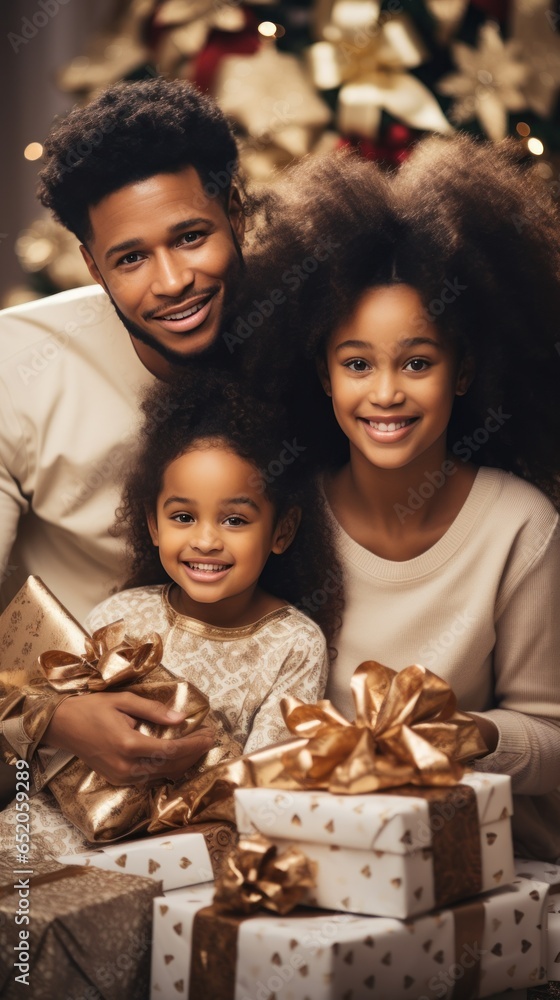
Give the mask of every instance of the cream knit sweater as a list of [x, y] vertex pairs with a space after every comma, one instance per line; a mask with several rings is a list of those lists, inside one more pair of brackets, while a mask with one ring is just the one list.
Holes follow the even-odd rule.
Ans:
[[514, 831], [520, 853], [552, 860], [560, 857], [560, 535], [558, 514], [540, 491], [516, 477], [498, 470], [481, 468], [461, 512], [439, 542], [420, 556], [400, 563], [381, 559], [359, 545], [333, 520], [346, 579], [347, 602], [342, 630], [336, 643], [339, 653], [330, 672], [327, 695], [346, 716], [354, 717], [349, 685], [355, 667], [370, 658], [399, 670], [412, 663], [421, 663], [445, 679], [456, 693], [461, 710], [486, 714], [500, 730], [497, 750], [476, 763], [477, 769], [511, 774], [515, 796]]

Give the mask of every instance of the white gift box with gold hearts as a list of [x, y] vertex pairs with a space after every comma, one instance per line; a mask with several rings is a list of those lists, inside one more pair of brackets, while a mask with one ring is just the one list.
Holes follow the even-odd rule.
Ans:
[[[490, 891], [511, 882], [515, 874], [511, 828], [512, 800], [509, 776], [467, 772], [456, 790], [455, 802], [446, 802], [435, 814], [428, 801], [432, 789], [414, 788], [408, 795], [379, 793], [363, 795], [334, 795], [327, 792], [291, 791], [264, 788], [240, 789], [235, 792], [236, 821], [240, 835], [260, 833], [278, 845], [295, 844], [317, 865], [317, 885], [305, 901], [310, 905], [361, 914], [409, 918], [481, 892]], [[471, 798], [467, 806], [461, 794], [466, 788]]]
[[515, 863], [517, 877], [538, 880], [546, 883], [550, 886], [547, 910], [548, 910], [548, 969], [549, 979], [560, 982], [560, 864], [554, 864], [546, 862], [527, 860], [516, 858]]
[[124, 842], [103, 848], [58, 858], [59, 862], [65, 864], [79, 864], [136, 875], [151, 877], [162, 882], [164, 891], [206, 882], [214, 877], [208, 847], [202, 833], [188, 831], [180, 834], [173, 833], [165, 836], [145, 838]]
[[263, 912], [247, 917], [223, 912], [222, 908], [212, 906], [213, 886], [202, 886], [175, 891], [154, 900], [154, 929], [152, 959], [151, 1000], [204, 1000], [211, 997], [223, 1000], [348, 1000], [420, 1000], [480, 998], [523, 989], [546, 981], [546, 912], [548, 885], [519, 878], [515, 883], [456, 906], [407, 921], [384, 917], [368, 917], [298, 908], [284, 917]]

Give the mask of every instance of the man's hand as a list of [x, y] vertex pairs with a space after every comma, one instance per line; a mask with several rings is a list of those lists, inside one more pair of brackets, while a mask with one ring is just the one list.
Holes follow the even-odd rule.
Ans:
[[182, 722], [186, 715], [167, 708], [159, 702], [130, 693], [111, 693], [101, 692], [67, 698], [57, 708], [41, 742], [46, 745], [67, 750], [79, 758], [114, 785], [140, 784], [164, 778], [179, 779], [204, 754], [213, 746], [213, 734], [208, 728], [202, 728], [181, 739], [159, 739], [142, 735], [134, 730], [140, 719], [167, 726]]

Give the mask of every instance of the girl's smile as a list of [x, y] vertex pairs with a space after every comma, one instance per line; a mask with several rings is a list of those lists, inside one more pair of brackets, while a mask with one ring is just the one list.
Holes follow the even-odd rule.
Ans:
[[155, 514], [148, 517], [151, 539], [159, 548], [160, 559], [167, 574], [181, 588], [175, 604], [183, 614], [216, 625], [227, 626], [230, 621], [256, 620], [263, 608], [263, 598], [258, 586], [258, 580], [271, 552], [280, 553], [287, 547], [292, 535], [285, 532], [285, 518], [278, 518], [273, 505], [263, 492], [261, 481], [254, 466], [225, 445], [215, 441], [200, 442], [170, 463], [165, 470]]
[[402, 440], [408, 433], [418, 418], [416, 417], [398, 417], [394, 415], [389, 415], [383, 420], [380, 418], [369, 420], [364, 420], [366, 430], [371, 438], [376, 441], [382, 443], [391, 443]]
[[332, 400], [336, 419], [349, 440], [353, 461], [360, 455], [373, 465], [386, 470], [402, 468], [422, 455], [426, 461], [431, 461], [425, 453], [434, 449], [445, 457], [446, 433], [456, 392], [462, 389], [455, 353], [446, 345], [433, 322], [429, 320], [421, 298], [415, 289], [403, 284], [374, 287], [364, 293], [349, 320], [335, 331], [327, 346], [323, 383]]

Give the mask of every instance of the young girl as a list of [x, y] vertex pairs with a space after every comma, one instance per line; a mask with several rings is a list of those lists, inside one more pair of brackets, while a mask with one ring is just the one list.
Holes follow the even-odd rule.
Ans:
[[[352, 713], [349, 682], [356, 665], [373, 658], [399, 670], [417, 661], [447, 680], [457, 694], [460, 708], [473, 714], [490, 751], [474, 767], [511, 774], [516, 798], [514, 828], [519, 852], [548, 859], [560, 856], [560, 614], [560, 554], [557, 510], [560, 429], [558, 325], [560, 310], [560, 247], [555, 209], [536, 179], [516, 165], [513, 147], [492, 147], [459, 137], [422, 143], [402, 171], [387, 178], [375, 166], [349, 157], [309, 163], [290, 175], [281, 230], [269, 235], [259, 251], [260, 277], [271, 286], [283, 247], [296, 245], [302, 260], [322, 238], [337, 248], [329, 259], [320, 263], [280, 319], [292, 336], [291, 363], [306, 393], [299, 398], [299, 418], [306, 429], [304, 443], [318, 452], [325, 441], [335, 457], [323, 481], [346, 581], [346, 612], [326, 693], [343, 713]], [[299, 337], [318, 370], [331, 415], [313, 391], [313, 374], [296, 352]], [[267, 365], [274, 371], [273, 338], [265, 344]], [[344, 439], [334, 432], [332, 412]]]
[[[145, 422], [137, 457], [126, 482], [118, 523], [127, 533], [130, 575], [124, 589], [93, 609], [85, 624], [89, 632], [123, 618], [127, 633], [135, 638], [156, 630], [161, 635], [164, 647], [162, 662], [175, 677], [192, 682], [209, 697], [210, 711], [204, 724], [212, 730], [213, 742], [230, 756], [252, 751], [288, 737], [278, 703], [286, 693], [314, 702], [323, 696], [327, 675], [327, 640], [331, 641], [341, 618], [341, 596], [331, 582], [337, 579], [337, 562], [316, 484], [308, 478], [296, 443], [286, 438], [278, 410], [252, 399], [224, 376], [214, 374], [173, 387], [161, 384], [145, 399]], [[71, 853], [85, 846], [82, 836], [62, 818], [48, 790], [33, 798], [34, 850], [38, 843], [53, 854]], [[302, 604], [315, 617], [314, 621], [293, 604]]]
[[[327, 658], [324, 634], [330, 642], [340, 621], [341, 598], [337, 594], [321, 603], [308, 601], [338, 564], [327, 528], [320, 516], [321, 498], [294, 443], [287, 440], [278, 410], [252, 399], [226, 375], [215, 373], [171, 387], [158, 387], [143, 404], [146, 418], [140, 450], [126, 484], [118, 520], [127, 535], [131, 571], [124, 590], [92, 610], [86, 624], [91, 631], [122, 616], [131, 635], [154, 630], [165, 640], [163, 662], [171, 672], [196, 684], [210, 699], [213, 722], [232, 736], [241, 754], [287, 737], [278, 703], [283, 695], [297, 688], [316, 701], [326, 682]], [[315, 623], [293, 604], [310, 607]]]

